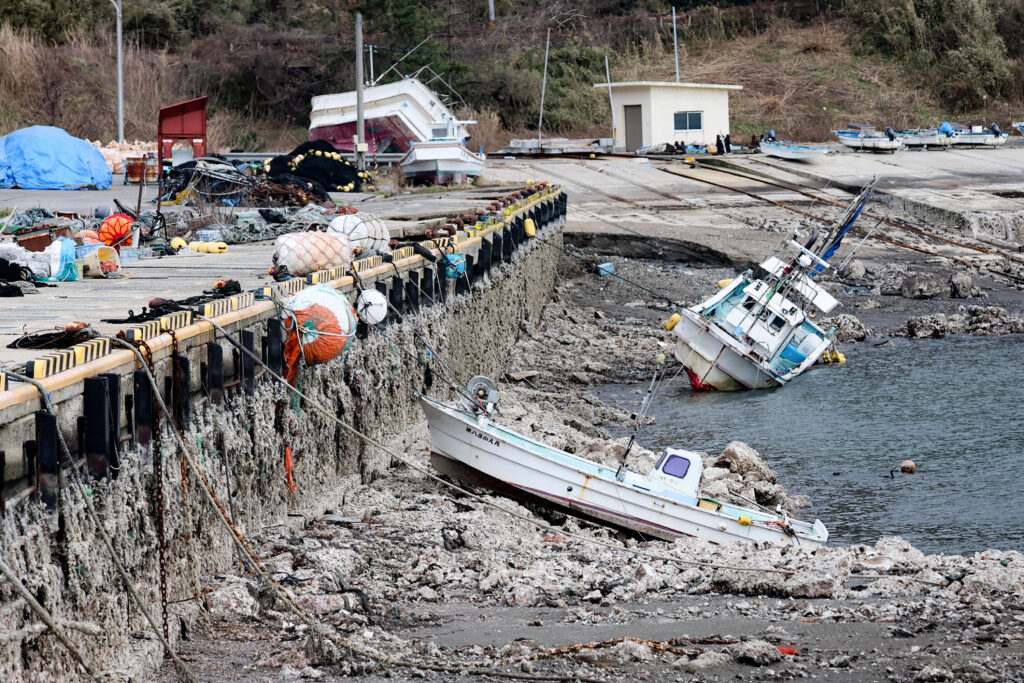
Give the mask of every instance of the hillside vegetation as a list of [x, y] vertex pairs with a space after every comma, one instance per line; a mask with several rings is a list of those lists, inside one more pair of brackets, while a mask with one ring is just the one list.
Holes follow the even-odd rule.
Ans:
[[[591, 84], [605, 81], [605, 56], [609, 57], [613, 80], [674, 80], [670, 4], [662, 0], [520, 0], [497, 0], [497, 22], [487, 24], [487, 0], [327, 0], [286, 3], [253, 0], [124, 0], [126, 137], [153, 139], [158, 107], [202, 94], [211, 97], [210, 131], [215, 148], [283, 149], [306, 137], [310, 96], [353, 89], [355, 83], [353, 34], [354, 12], [363, 12], [366, 44], [373, 45], [374, 76], [385, 82], [428, 68], [420, 77], [455, 102], [462, 112], [480, 120], [473, 139], [492, 150], [512, 136], [536, 136], [546, 30], [552, 29], [544, 123], [545, 135], [607, 136], [610, 124], [606, 95]], [[731, 96], [734, 130], [741, 135], [772, 129], [789, 138], [823, 140], [833, 127], [857, 120], [896, 127], [937, 123], [943, 119], [996, 120], [1004, 126], [1021, 114], [1024, 91], [1024, 0], [811, 0], [788, 2], [709, 2], [677, 0], [681, 80], [739, 84], [745, 88]], [[110, 140], [116, 132], [116, 81], [113, 8], [107, 0], [0, 0], [0, 134], [32, 123], [58, 125], [83, 138]]]

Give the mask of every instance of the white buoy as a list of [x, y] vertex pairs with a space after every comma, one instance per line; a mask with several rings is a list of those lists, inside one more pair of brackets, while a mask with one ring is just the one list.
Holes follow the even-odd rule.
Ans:
[[387, 227], [379, 217], [366, 213], [361, 212], [353, 214], [344, 214], [333, 219], [327, 228], [328, 232], [344, 234], [351, 240], [353, 247], [360, 249], [370, 249], [380, 252], [386, 251], [390, 237]]
[[356, 313], [360, 320], [370, 325], [377, 325], [386, 318], [388, 309], [388, 303], [386, 297], [380, 292], [376, 290], [363, 290], [357, 298], [356, 305]]

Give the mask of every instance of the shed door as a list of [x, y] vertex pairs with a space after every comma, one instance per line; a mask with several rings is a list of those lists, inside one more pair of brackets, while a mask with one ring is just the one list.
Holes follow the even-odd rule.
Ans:
[[626, 150], [631, 152], [643, 146], [642, 111], [642, 105], [624, 105], [624, 112], [625, 134], [625, 144]]

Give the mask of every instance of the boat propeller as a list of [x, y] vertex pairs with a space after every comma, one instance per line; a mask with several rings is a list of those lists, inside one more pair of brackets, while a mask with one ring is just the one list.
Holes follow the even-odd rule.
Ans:
[[461, 405], [468, 411], [487, 414], [491, 412], [500, 400], [500, 393], [492, 380], [483, 376], [475, 376], [467, 383], [466, 390], [461, 399]]

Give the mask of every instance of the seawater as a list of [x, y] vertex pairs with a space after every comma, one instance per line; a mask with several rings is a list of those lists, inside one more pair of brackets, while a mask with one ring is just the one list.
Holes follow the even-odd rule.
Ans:
[[[830, 530], [830, 544], [874, 543], [880, 536], [901, 535], [926, 553], [970, 553], [992, 548], [1024, 550], [1024, 336], [954, 337], [938, 340], [894, 340], [891, 346], [876, 347], [866, 343], [842, 346], [848, 362], [837, 366], [818, 366], [785, 387], [772, 390], [739, 392], [692, 392], [683, 373], [663, 384], [649, 412], [657, 422], [642, 429], [638, 442], [652, 450], [673, 446], [717, 454], [732, 439], [748, 443], [766, 459], [790, 494], [808, 494], [814, 507], [797, 513], [803, 519], [820, 518]], [[634, 411], [639, 405], [646, 385], [609, 385], [596, 390], [603, 400]], [[915, 460], [918, 473], [908, 476], [897, 471], [901, 460]]]

